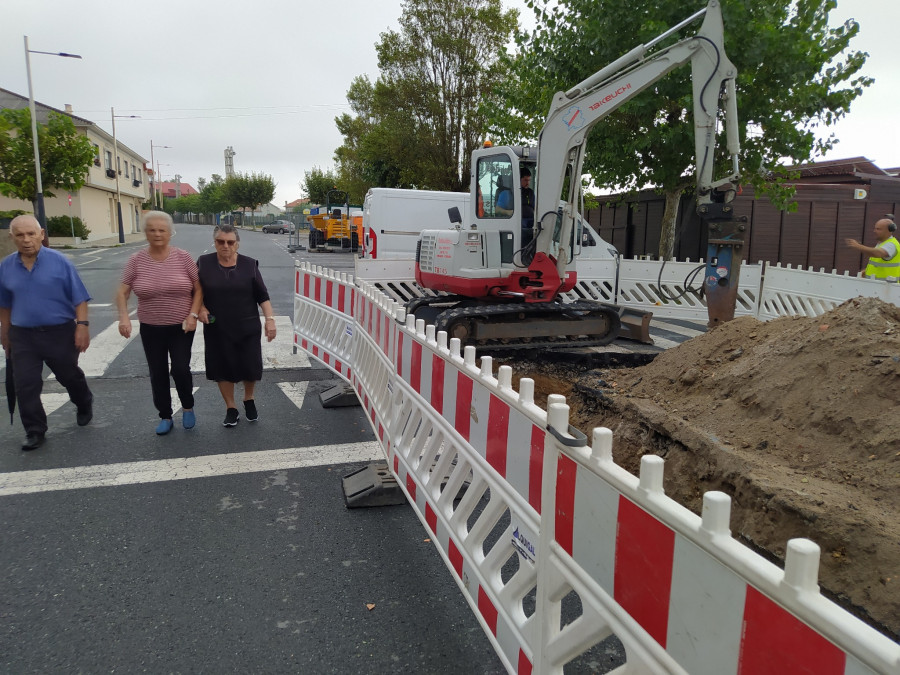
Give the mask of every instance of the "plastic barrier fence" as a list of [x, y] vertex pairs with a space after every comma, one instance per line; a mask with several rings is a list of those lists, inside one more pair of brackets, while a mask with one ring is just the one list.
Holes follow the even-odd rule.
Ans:
[[302, 265], [296, 272], [295, 342], [353, 384], [385, 453], [387, 461], [509, 673], [557, 673], [613, 634], [624, 644], [627, 662], [621, 673], [900, 673], [900, 647], [822, 597], [817, 586], [819, 547], [805, 539], [790, 541], [784, 572], [731, 538], [728, 528], [730, 498], [719, 492], [705, 495], [702, 519], [662, 494], [663, 459], [645, 456], [639, 479], [612, 462], [612, 432], [595, 428], [592, 448], [569, 424], [563, 397], [550, 397], [549, 415], [533, 404], [533, 383], [523, 378], [518, 393], [513, 389], [511, 368], [503, 366], [494, 377], [491, 358], [481, 358], [416, 320], [371, 284]]
[[[736, 316], [753, 316], [763, 321], [782, 316], [819, 316], [854, 296], [875, 297], [900, 306], [900, 284], [813, 270], [760, 263], [752, 264], [742, 263], [736, 309]], [[616, 261], [598, 260], [577, 260], [578, 281], [574, 289], [565, 295], [570, 300], [587, 299], [612, 303], [652, 312], [657, 317], [706, 322], [708, 317], [705, 298], [692, 293], [684, 293], [686, 280], [692, 281], [691, 287], [698, 288], [702, 281], [702, 270], [697, 273], [700, 278], [690, 279], [691, 274], [704, 262], [668, 262], [637, 260], [621, 260], [617, 268]], [[383, 262], [359, 261], [359, 277], [371, 282], [391, 298], [401, 303], [425, 293], [414, 281], [414, 262], [397, 260]]]
[[[685, 288], [701, 288], [704, 277], [704, 262], [649, 261], [621, 259], [618, 264], [618, 296], [613, 293], [616, 287], [617, 273], [615, 261], [577, 261], [578, 281], [575, 288], [567, 295], [572, 299], [581, 298], [600, 300], [651, 312], [657, 317], [707, 321], [705, 296], [699, 297], [695, 292], [685, 292]], [[737, 297], [736, 315], [757, 315], [761, 280], [763, 266], [743, 263], [741, 267]]]
[[884, 301], [900, 306], [900, 284], [825, 272], [767, 264], [758, 319], [766, 320], [780, 316], [801, 316], [814, 317], [829, 311], [846, 300], [858, 296], [879, 298]]

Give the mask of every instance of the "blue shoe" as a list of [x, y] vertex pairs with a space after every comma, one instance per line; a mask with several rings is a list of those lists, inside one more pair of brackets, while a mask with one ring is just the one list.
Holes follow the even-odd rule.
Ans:
[[186, 429], [191, 429], [195, 426], [196, 422], [196, 418], [195, 414], [193, 410], [183, 411], [183, 427]]
[[156, 435], [164, 435], [170, 432], [173, 427], [173, 423], [172, 419], [161, 419], [156, 429]]

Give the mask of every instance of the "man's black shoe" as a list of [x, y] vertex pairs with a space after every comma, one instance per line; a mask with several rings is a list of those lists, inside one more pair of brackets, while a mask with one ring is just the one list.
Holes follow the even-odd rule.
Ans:
[[45, 441], [45, 435], [40, 433], [27, 434], [25, 441], [22, 446], [22, 451], [28, 451], [38, 449]]
[[76, 420], [78, 426], [85, 426], [91, 422], [93, 414], [92, 409], [92, 402], [85, 407], [77, 409]]

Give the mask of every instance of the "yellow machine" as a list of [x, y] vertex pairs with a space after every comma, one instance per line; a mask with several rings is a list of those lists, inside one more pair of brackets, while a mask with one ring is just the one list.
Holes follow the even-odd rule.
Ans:
[[314, 214], [307, 217], [310, 228], [308, 250], [313, 251], [320, 251], [337, 249], [357, 251], [362, 237], [362, 215], [349, 216], [349, 195], [344, 191], [332, 190], [327, 193], [324, 213]]

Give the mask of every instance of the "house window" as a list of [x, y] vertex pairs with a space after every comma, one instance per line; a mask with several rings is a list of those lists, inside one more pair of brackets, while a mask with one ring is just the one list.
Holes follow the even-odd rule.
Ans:
[[117, 170], [119, 174], [120, 176], [122, 172], [121, 163], [121, 157], [116, 156], [117, 166]]
[[105, 167], [108, 171], [112, 169], [112, 152], [109, 150], [105, 150]]
[[129, 165], [126, 159], [126, 162], [124, 163], [124, 167], [125, 173], [124, 171], [125, 178], [129, 178]]
[[139, 182], [142, 182], [142, 172], [140, 168], [138, 168], [137, 171], [137, 178]]
[[136, 166], [132, 163], [132, 175], [135, 180], [139, 180], [139, 178]]

